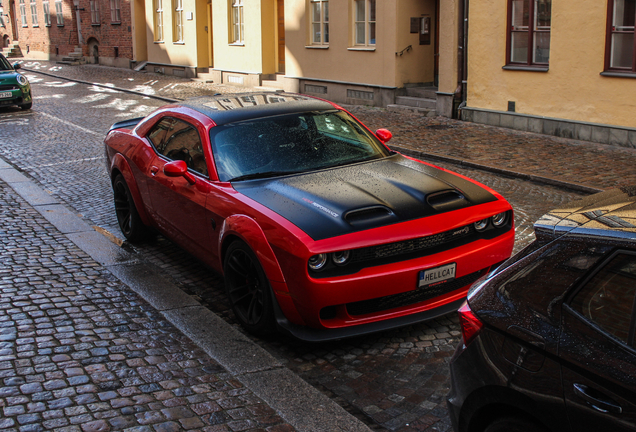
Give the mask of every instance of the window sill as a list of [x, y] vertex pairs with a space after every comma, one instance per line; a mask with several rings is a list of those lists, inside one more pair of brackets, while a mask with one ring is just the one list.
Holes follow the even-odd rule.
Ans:
[[328, 49], [329, 47], [329, 45], [308, 45], [304, 47], [307, 49]]
[[350, 47], [346, 49], [349, 51], [364, 51], [373, 52], [377, 49], [374, 47]]
[[520, 71], [541, 72], [548, 72], [550, 67], [546, 66], [526, 66], [518, 65], [520, 66], [512, 65], [507, 65], [502, 67], [502, 69], [507, 70]]
[[245, 46], [245, 44], [243, 43], [230, 43], [227, 45], [232, 46]]
[[157, 44], [163, 44], [166, 42], [162, 41], [155, 41], [152, 43]]
[[117, 22], [111, 22], [111, 25], [117, 25], [117, 26], [121, 25], [121, 21]]
[[185, 45], [185, 42], [181, 41], [175, 41], [174, 40], [173, 45]]
[[99, 23], [95, 23], [91, 24], [93, 27], [99, 27], [102, 25]]
[[611, 77], [626, 78], [636, 78], [636, 73], [631, 71], [627, 72], [609, 71], [605, 71], [600, 73], [601, 76]]
[[57, 27], [64, 27], [64, 24], [57, 24]]

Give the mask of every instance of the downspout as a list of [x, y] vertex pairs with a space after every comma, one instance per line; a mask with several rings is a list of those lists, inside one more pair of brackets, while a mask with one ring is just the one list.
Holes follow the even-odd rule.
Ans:
[[84, 43], [83, 37], [81, 33], [81, 25], [80, 10], [84, 10], [79, 8], [79, 0], [74, 0], [74, 7], [76, 14], [76, 21], [78, 37], [78, 43], [81, 47]]
[[460, 0], [458, 18], [459, 16], [458, 35], [458, 85], [456, 89], [454, 98], [457, 102], [456, 118], [461, 118], [461, 109], [466, 106], [467, 94], [467, 51], [468, 15], [468, 0]]

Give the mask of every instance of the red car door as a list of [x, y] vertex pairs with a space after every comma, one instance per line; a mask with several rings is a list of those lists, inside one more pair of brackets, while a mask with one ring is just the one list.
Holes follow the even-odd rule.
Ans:
[[[196, 255], [214, 253], [209, 236], [210, 226], [210, 215], [205, 205], [210, 189], [210, 183], [207, 177], [208, 170], [198, 130], [194, 125], [176, 118], [164, 117], [149, 133], [147, 137], [152, 143], [156, 151], [154, 158], [148, 165], [147, 182], [153, 215], [160, 229], [170, 238]], [[167, 165], [175, 165], [174, 161], [184, 161], [188, 169], [186, 175], [175, 175]]]

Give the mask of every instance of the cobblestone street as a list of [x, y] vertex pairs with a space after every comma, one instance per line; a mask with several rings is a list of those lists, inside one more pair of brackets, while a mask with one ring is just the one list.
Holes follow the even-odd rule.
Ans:
[[[266, 430], [273, 432], [293, 430], [291, 425], [179, 331], [166, 318], [60, 233], [0, 180], [2, 211], [0, 289], [0, 375], [4, 384], [0, 390], [0, 429], [21, 431], [46, 429], [95, 431], [126, 429], [137, 431], [201, 430], [210, 431]], [[45, 62], [23, 62], [24, 70], [32, 83], [36, 97], [32, 111], [0, 109], [0, 156], [89, 223], [120, 237], [112, 207], [112, 193], [104, 164], [102, 139], [114, 121], [145, 115], [165, 102], [135, 94], [117, 92], [112, 88], [124, 88], [147, 95], [180, 99], [200, 95], [237, 91], [237, 87], [213, 85], [172, 77], [90, 65], [71, 67]], [[636, 150], [488, 127], [439, 117], [430, 118], [367, 107], [346, 107], [373, 130], [386, 127], [394, 134], [389, 146], [441, 157], [431, 162], [477, 180], [501, 193], [515, 208], [516, 251], [533, 240], [532, 223], [545, 212], [586, 194], [580, 189], [569, 189], [496, 173], [498, 168], [594, 189], [636, 183]], [[458, 318], [452, 313], [432, 321], [392, 331], [328, 344], [306, 344], [281, 336], [251, 340], [292, 371], [376, 431], [451, 431], [444, 399], [449, 389], [448, 362], [460, 338]], [[137, 259], [241, 332], [227, 304], [222, 278], [163, 237], [159, 236], [143, 245], [125, 247]], [[58, 77], [81, 80], [99, 85], [73, 83]], [[483, 165], [485, 169], [470, 168], [461, 162]]]

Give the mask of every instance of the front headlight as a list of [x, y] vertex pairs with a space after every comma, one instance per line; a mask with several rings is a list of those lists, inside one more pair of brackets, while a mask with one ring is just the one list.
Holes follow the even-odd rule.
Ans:
[[500, 228], [507, 222], [507, 213], [503, 212], [505, 213], [500, 213], [493, 216], [492, 217], [491, 219], [495, 227]]
[[28, 81], [26, 77], [20, 74], [17, 74], [16, 78], [19, 84], [23, 86], [26, 86], [28, 83]]
[[332, 254], [332, 261], [337, 265], [341, 266], [347, 264], [351, 256], [351, 255], [350, 251], [339, 251], [341, 252], [336, 252]]
[[474, 223], [474, 228], [475, 226], [476, 231], [480, 232], [485, 230], [488, 226], [488, 219], [484, 219]]
[[309, 258], [308, 265], [310, 269], [314, 271], [318, 271], [320, 270], [326, 265], [327, 261], [327, 254], [321, 254], [313, 255], [313, 256]]

